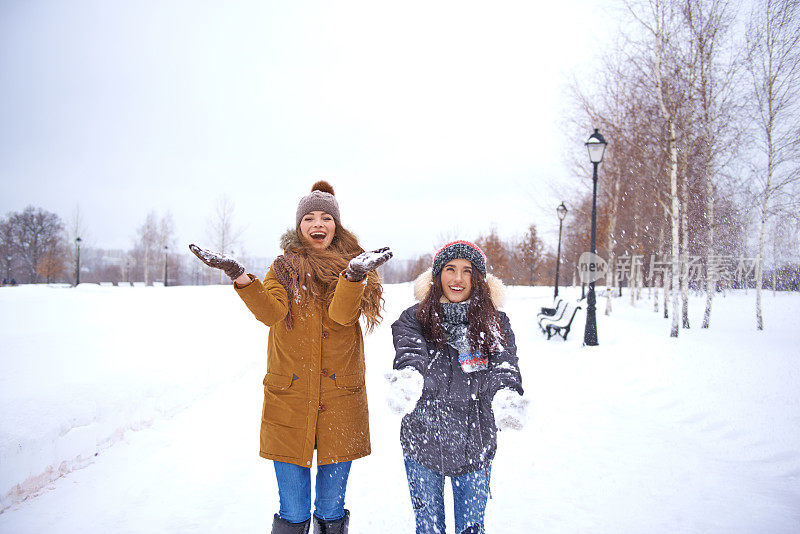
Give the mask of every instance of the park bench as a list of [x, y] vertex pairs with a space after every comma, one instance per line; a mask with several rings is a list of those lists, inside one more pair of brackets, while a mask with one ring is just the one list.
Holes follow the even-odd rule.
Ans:
[[554, 316], [557, 311], [563, 300], [563, 299], [559, 298], [559, 299], [555, 301], [556, 303], [555, 307], [540, 307], [540, 311], [537, 315], [537, 318], [540, 318], [544, 316]]
[[548, 340], [555, 335], [559, 335], [565, 340], [570, 331], [571, 325], [577, 312], [582, 307], [575, 304], [567, 303], [560, 317], [556, 318], [542, 318], [539, 322], [539, 326], [546, 335]]
[[[558, 299], [557, 303], [555, 308], [542, 308], [539, 314], [537, 314], [537, 320], [539, 325], [544, 333], [544, 329], [542, 325], [542, 320], [556, 320], [561, 318], [567, 306], [567, 301], [562, 299]], [[549, 311], [552, 310], [552, 313]]]

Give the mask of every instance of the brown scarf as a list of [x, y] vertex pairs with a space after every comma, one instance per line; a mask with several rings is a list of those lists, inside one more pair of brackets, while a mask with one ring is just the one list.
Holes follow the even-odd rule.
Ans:
[[[329, 248], [323, 251], [317, 251], [304, 244], [293, 230], [289, 230], [282, 236], [281, 245], [285, 252], [273, 262], [273, 272], [279, 283], [285, 288], [288, 298], [288, 309], [285, 321], [288, 330], [293, 329], [293, 306], [316, 305], [327, 308], [331, 301], [340, 275], [347, 267], [349, 260], [357, 254], [345, 255]], [[367, 330], [371, 329], [380, 322], [381, 295], [382, 291], [379, 275], [371, 271], [367, 278], [367, 283], [361, 304], [361, 309], [367, 320]]]

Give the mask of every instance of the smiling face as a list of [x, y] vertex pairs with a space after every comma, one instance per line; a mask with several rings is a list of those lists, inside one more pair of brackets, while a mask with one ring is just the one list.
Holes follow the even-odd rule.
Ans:
[[470, 261], [460, 258], [449, 261], [443, 268], [440, 275], [444, 295], [447, 300], [451, 302], [462, 302], [467, 300], [471, 293], [471, 279], [473, 267]]
[[313, 211], [304, 215], [300, 222], [300, 233], [303, 239], [311, 245], [314, 249], [321, 250], [325, 250], [331, 243], [334, 236], [336, 225], [332, 215], [321, 211]]

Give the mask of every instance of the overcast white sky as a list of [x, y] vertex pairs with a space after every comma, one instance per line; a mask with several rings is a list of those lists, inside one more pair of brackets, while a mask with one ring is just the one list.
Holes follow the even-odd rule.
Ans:
[[493, 225], [505, 237], [522, 234], [532, 221], [551, 242], [557, 223], [554, 210], [561, 198], [549, 200], [547, 182], [577, 180], [564, 161], [568, 151], [584, 151], [583, 138], [566, 141], [562, 128], [566, 106], [565, 81], [585, 70], [611, 30], [601, 3], [579, 0], [557, 2], [509, 1], [199, 1], [195, 0], [63, 1], [0, 0], [0, 215], [32, 205], [56, 212], [67, 222], [79, 205], [87, 230], [87, 242], [97, 247], [129, 248], [148, 211], [172, 212], [180, 244], [208, 242], [204, 228], [218, 198], [225, 193], [235, 204], [236, 221], [245, 227], [242, 249], [251, 255], [277, 255], [279, 235], [293, 224], [297, 202], [318, 178], [328, 179], [336, 190], [344, 224], [358, 235], [366, 249], [390, 245], [400, 258], [430, 251], [445, 237], [473, 238]]

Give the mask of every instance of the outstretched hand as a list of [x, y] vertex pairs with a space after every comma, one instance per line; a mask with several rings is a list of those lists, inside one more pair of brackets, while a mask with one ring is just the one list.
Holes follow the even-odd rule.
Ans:
[[199, 247], [194, 244], [190, 244], [189, 248], [191, 252], [207, 265], [211, 267], [223, 270], [232, 280], [235, 280], [245, 272], [244, 266], [236, 260], [223, 254], [216, 253]]
[[402, 369], [389, 371], [384, 375], [389, 385], [387, 392], [387, 403], [391, 411], [398, 415], [404, 415], [413, 411], [422, 393], [424, 381], [422, 376], [415, 368], [407, 367]]
[[389, 247], [384, 247], [379, 249], [362, 253], [350, 260], [348, 267], [345, 274], [346, 278], [351, 281], [359, 281], [363, 280], [367, 273], [379, 267], [391, 258], [393, 254]]
[[521, 396], [515, 391], [508, 389], [502, 389], [495, 394], [492, 403], [492, 408], [494, 415], [495, 423], [498, 429], [503, 430], [521, 430], [525, 425], [527, 418], [527, 411], [529, 404], [529, 399]]

